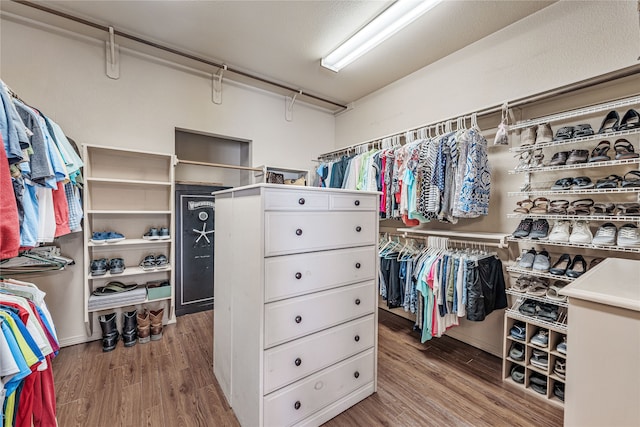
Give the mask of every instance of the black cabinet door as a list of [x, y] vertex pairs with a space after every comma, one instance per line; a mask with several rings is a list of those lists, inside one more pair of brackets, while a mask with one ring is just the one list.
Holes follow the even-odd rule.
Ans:
[[224, 188], [222, 187], [176, 184], [176, 316], [191, 313], [213, 308], [214, 299], [214, 267], [215, 199], [210, 193]]

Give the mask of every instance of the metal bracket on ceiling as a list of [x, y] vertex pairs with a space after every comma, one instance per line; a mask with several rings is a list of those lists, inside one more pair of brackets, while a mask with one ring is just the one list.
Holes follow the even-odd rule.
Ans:
[[302, 95], [303, 94], [302, 90], [299, 90], [297, 94], [296, 92], [292, 97], [286, 96], [285, 99], [285, 120], [291, 122], [292, 120], [292, 116], [293, 106], [295, 102], [298, 95]]
[[114, 79], [119, 79], [120, 75], [119, 50], [119, 46], [115, 42], [115, 35], [113, 27], [109, 27], [109, 40], [106, 41], [106, 74], [109, 78]]
[[222, 103], [222, 80], [224, 72], [228, 69], [227, 65], [223, 65], [218, 71], [215, 75], [212, 75], [212, 97], [213, 103], [218, 104], [218, 105]]

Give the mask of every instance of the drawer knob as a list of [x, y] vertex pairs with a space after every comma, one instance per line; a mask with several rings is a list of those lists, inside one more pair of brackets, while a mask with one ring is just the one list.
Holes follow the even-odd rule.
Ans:
[[300, 401], [296, 401], [294, 405], [295, 410], [299, 410], [301, 406], [301, 405]]
[[355, 228], [356, 232], [361, 232], [362, 229], [361, 226], [358, 226]]
[[360, 305], [361, 302], [359, 298], [358, 297], [355, 301], [356, 306], [357, 305]]
[[359, 378], [360, 375], [358, 371], [355, 371], [354, 374], [354, 376], [356, 379]]
[[298, 202], [300, 205], [304, 205], [305, 204], [305, 200], [304, 198], [300, 198], [298, 201]]
[[360, 201], [359, 200], [355, 200], [354, 202], [355, 206], [359, 206], [360, 205]]
[[361, 268], [361, 264], [359, 262], [355, 264], [355, 268], [357, 269]]
[[302, 319], [303, 318], [299, 315], [295, 317], [295, 322], [299, 324], [300, 322], [301, 324]]
[[359, 342], [360, 338], [359, 335], [356, 335], [354, 338], [355, 341], [358, 342]]
[[301, 280], [302, 274], [299, 272], [298, 272], [295, 274], [295, 278], [299, 280], [300, 278]]
[[300, 366], [302, 362], [300, 358], [296, 358], [294, 362], [296, 366]]
[[297, 236], [301, 236], [303, 233], [302, 229], [296, 229], [296, 234]]

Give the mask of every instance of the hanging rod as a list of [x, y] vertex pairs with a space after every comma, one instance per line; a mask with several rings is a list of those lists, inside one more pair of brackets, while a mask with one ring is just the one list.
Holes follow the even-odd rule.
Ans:
[[[611, 72], [569, 84], [535, 94], [508, 102], [507, 104], [510, 109], [522, 107], [529, 104], [546, 100], [551, 98], [612, 81], [635, 75], [640, 73], [640, 63]], [[440, 123], [445, 123], [449, 121], [455, 121], [458, 117], [469, 118], [473, 114], [478, 118], [483, 117], [500, 112], [505, 104], [499, 104], [478, 111], [474, 113], [470, 113], [432, 122], [428, 124], [417, 126], [370, 140], [354, 144], [319, 155], [319, 158], [329, 157], [336, 154], [348, 151], [360, 146], [374, 143], [383, 139], [394, 137], [402, 137], [405, 133], [415, 131], [424, 128], [432, 127]]]
[[[140, 37], [118, 30], [114, 29], [114, 34], [148, 46], [208, 65], [245, 77], [273, 86], [289, 91], [329, 104], [339, 107], [346, 110], [348, 107], [328, 99], [304, 92], [300, 89], [291, 87], [247, 72], [188, 53], [144, 39]], [[109, 27], [66, 13], [26, 0], [11, 0], [11, 1], [79, 23], [107, 32], [109, 32]]]
[[477, 241], [492, 240], [496, 242], [497, 247], [502, 248], [507, 247], [507, 234], [499, 233], [473, 232], [454, 231], [446, 230], [430, 230], [406, 228], [398, 228], [397, 231], [404, 233], [405, 237], [411, 234], [415, 234], [425, 236], [430, 236], [451, 237], [460, 239], [465, 238]]

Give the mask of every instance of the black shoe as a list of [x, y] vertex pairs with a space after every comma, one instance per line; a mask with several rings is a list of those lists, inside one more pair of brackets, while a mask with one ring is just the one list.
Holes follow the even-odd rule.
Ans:
[[123, 342], [125, 347], [130, 347], [135, 345], [137, 341], [137, 309], [132, 311], [123, 313], [123, 323], [122, 336]]
[[534, 221], [530, 218], [524, 218], [520, 223], [517, 228], [513, 233], [512, 236], [518, 238], [527, 237], [531, 231], [533, 222]]
[[105, 352], [111, 351], [116, 348], [117, 343], [119, 336], [116, 323], [116, 312], [105, 315], [99, 316], [99, 320], [102, 331], [103, 349], [104, 353]]
[[565, 274], [569, 277], [573, 278], [577, 278], [583, 274], [587, 271], [587, 264], [585, 260], [582, 255], [578, 254], [574, 258], [570, 265], [568, 267]]
[[557, 381], [554, 385], [553, 391], [554, 395], [564, 402], [564, 384]]
[[598, 132], [599, 134], [618, 131], [618, 127], [620, 119], [619, 115], [616, 111], [612, 110], [606, 116], [602, 123], [600, 128]]
[[549, 233], [549, 224], [546, 219], [540, 218], [542, 219], [537, 219], [532, 223], [531, 230], [528, 237], [532, 239], [543, 239], [547, 237]]

